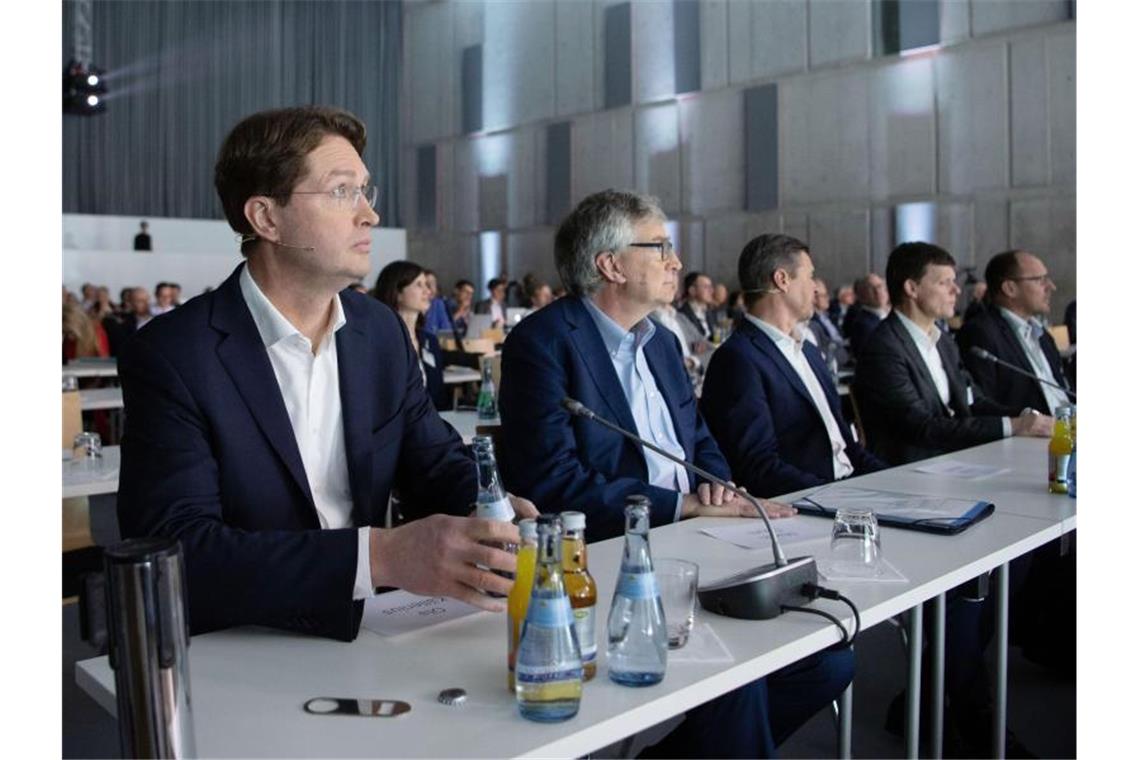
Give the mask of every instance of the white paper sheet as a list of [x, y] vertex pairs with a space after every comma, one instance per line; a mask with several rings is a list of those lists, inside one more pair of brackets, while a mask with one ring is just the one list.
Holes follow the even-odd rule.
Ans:
[[879, 574], [874, 576], [854, 575], [844, 570], [842, 566], [832, 562], [829, 556], [816, 557], [817, 570], [821, 578], [828, 581], [837, 582], [904, 583], [908, 580], [895, 566], [885, 559], [880, 559]]
[[401, 590], [397, 590], [366, 599], [361, 626], [381, 636], [393, 636], [417, 630], [479, 612], [478, 608], [450, 598], [420, 596]]
[[930, 474], [943, 475], [964, 479], [977, 480], [991, 477], [1009, 472], [1009, 468], [1000, 468], [983, 465], [974, 464], [957, 460], [944, 460], [939, 462], [930, 462], [914, 468], [914, 471]]
[[943, 520], [960, 518], [979, 502], [973, 500], [875, 490], [846, 486], [832, 485], [814, 492], [797, 501], [810, 501], [830, 509], [851, 508], [866, 508], [881, 516], [888, 515], [902, 519], [919, 520]]
[[[772, 520], [772, 525], [782, 546], [825, 538], [830, 538], [832, 524], [830, 520], [806, 515]], [[758, 519], [744, 523], [732, 525], [703, 528], [701, 532], [710, 536], [747, 549], [765, 549], [771, 546], [769, 535], [762, 520]]]

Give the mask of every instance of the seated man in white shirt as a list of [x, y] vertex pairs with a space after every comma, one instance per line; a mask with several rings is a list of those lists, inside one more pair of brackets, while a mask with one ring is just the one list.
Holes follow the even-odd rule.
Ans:
[[813, 264], [806, 243], [781, 234], [764, 234], [747, 243], [740, 256], [738, 269], [747, 309], [740, 326], [711, 359], [699, 407], [739, 483], [755, 493], [773, 496], [880, 469], [886, 465], [856, 442], [841, 412], [838, 394], [819, 348], [807, 343], [804, 321], [812, 315], [817, 290]]
[[868, 339], [856, 365], [855, 391], [871, 451], [894, 466], [1013, 435], [1050, 436], [1053, 420], [1032, 410], [1000, 404], [972, 385], [953, 340], [940, 331], [934, 322], [951, 317], [958, 294], [954, 259], [948, 252], [932, 244], [916, 242], [899, 245], [888, 257], [887, 286], [894, 309]]

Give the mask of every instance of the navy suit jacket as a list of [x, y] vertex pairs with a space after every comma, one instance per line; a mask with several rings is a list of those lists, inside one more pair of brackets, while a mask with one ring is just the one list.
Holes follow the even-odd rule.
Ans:
[[849, 307], [845, 316], [841, 329], [843, 334], [849, 341], [851, 354], [857, 361], [864, 345], [870, 336], [883, 320], [874, 312], [857, 302]]
[[[771, 497], [835, 480], [831, 444], [826, 428], [803, 381], [769, 336], [746, 319], [727, 341], [714, 352], [705, 379], [699, 408], [728, 463], [737, 484], [760, 496]], [[844, 440], [856, 476], [887, 466], [854, 441], [842, 414], [839, 397], [818, 349], [806, 341], [803, 346], [805, 358], [821, 385]]]
[[890, 464], [897, 465], [1000, 439], [1003, 432], [1002, 416], [1016, 416], [1021, 408], [1002, 405], [990, 399], [976, 386], [972, 388], [973, 404], [969, 404], [970, 377], [962, 366], [958, 350], [951, 336], [942, 335], [936, 345], [948, 379], [950, 395], [949, 410], [941, 401], [932, 377], [913, 340], [896, 313], [892, 311], [871, 336], [856, 364], [854, 387], [870, 449]]
[[[191, 631], [196, 633], [242, 624], [264, 624], [348, 640], [358, 631], [362, 605], [352, 600], [357, 558], [357, 528], [321, 529], [295, 437], [269, 357], [239, 288], [240, 266], [218, 289], [196, 298], [140, 329], [118, 363], [126, 409], [118, 508], [119, 524], [124, 537], [169, 536], [181, 540], [186, 567]], [[405, 511], [424, 516], [413, 504], [438, 504], [455, 514], [467, 514], [477, 490], [474, 462], [453, 429], [439, 418], [427, 396], [406, 329], [395, 314], [374, 299], [347, 289], [340, 294], [346, 320], [336, 337], [345, 444], [355, 526], [383, 525], [390, 490], [399, 487]]]
[[[996, 305], [987, 304], [974, 318], [965, 323], [956, 336], [964, 363], [974, 379], [986, 394], [1000, 403], [1021, 408], [1030, 407], [1050, 416], [1056, 411], [1050, 408], [1039, 383], [1002, 366], [974, 356], [970, 351], [971, 347], [978, 346], [989, 351], [999, 358], [1033, 374], [1034, 370], [1017, 336]], [[1039, 341], [1055, 381], [1065, 388], [1068, 384], [1056, 344], [1049, 332], [1044, 330]]]
[[[507, 337], [502, 354], [502, 378], [499, 401], [503, 440], [502, 471], [508, 490], [532, 500], [542, 512], [581, 511], [587, 515], [587, 536], [590, 541], [621, 535], [624, 530], [625, 496], [642, 493], [651, 499], [651, 526], [672, 523], [677, 507], [677, 491], [650, 485], [642, 447], [590, 420], [571, 416], [559, 404], [566, 395], [578, 400], [605, 419], [636, 434], [633, 416], [598, 328], [580, 298], [565, 297], [526, 317]], [[723, 478], [729, 478], [729, 468], [698, 411], [676, 336], [658, 323], [654, 336], [643, 346], [645, 357], [668, 409], [687, 460]], [[694, 489], [699, 479], [690, 474]]]

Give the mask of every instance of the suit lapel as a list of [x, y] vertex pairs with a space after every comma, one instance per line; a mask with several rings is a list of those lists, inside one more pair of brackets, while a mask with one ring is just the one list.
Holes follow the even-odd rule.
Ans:
[[566, 317], [571, 326], [570, 338], [583, 363], [587, 368], [601, 396], [604, 400], [612, 415], [611, 419], [628, 431], [636, 430], [636, 426], [623, 390], [601, 336], [586, 306], [574, 297], [567, 301]]
[[810, 404], [814, 407], [814, 403], [809, 392], [798, 374], [771, 339], [767, 335], [748, 320], [744, 319], [740, 328], [750, 337], [753, 344], [778, 367], [789, 384]]
[[952, 339], [943, 333], [936, 345], [946, 373], [950, 392], [951, 407], [958, 416], [968, 416], [970, 412], [970, 406], [966, 387], [959, 382], [958, 363], [960, 358], [952, 345]]
[[366, 318], [341, 297], [347, 323], [336, 333], [338, 373], [349, 480], [353, 504], [353, 518], [356, 525], [375, 524], [370, 497], [372, 487], [371, 426], [373, 419], [373, 398], [378, 391], [376, 378], [370, 376], [371, 359], [379, 347], [371, 346], [364, 328]]
[[280, 389], [267, 352], [240, 290], [239, 276], [244, 263], [220, 286], [214, 300], [211, 326], [225, 335], [217, 347], [218, 356], [264, 436], [285, 465], [315, 513], [315, 507], [301, 457]]
[[[924, 396], [932, 399], [941, 406], [946, 407], [942, 403], [935, 384], [925, 361], [922, 357], [908, 331], [893, 311], [886, 319], [897, 340], [901, 343], [903, 350], [911, 364], [916, 367], [918, 376], [923, 383], [920, 389]], [[951, 384], [951, 400], [953, 400], [953, 384]], [[944, 347], [939, 345], [940, 356]]]
[[1006, 344], [1005, 356], [1012, 356], [1017, 358], [1016, 363], [1025, 371], [1032, 375], [1036, 374], [1030, 361], [1020, 341], [1014, 331], [1005, 318], [998, 307], [994, 306], [991, 312], [992, 318], [1002, 339]]

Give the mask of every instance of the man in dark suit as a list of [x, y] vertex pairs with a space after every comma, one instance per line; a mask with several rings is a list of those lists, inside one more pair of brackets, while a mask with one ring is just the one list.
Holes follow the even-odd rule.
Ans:
[[848, 364], [850, 358], [846, 343], [841, 331], [832, 318], [831, 300], [826, 282], [818, 276], [815, 280], [815, 287], [814, 310], [807, 324], [808, 329], [812, 332], [815, 338], [815, 342], [824, 358], [828, 357], [829, 351], [835, 358], [837, 367], [842, 367]]
[[[167, 536], [180, 539], [185, 554], [191, 630], [195, 633], [242, 624], [270, 625], [346, 640], [356, 637], [364, 600], [379, 587], [401, 587], [415, 593], [448, 595], [489, 610], [504, 606], [479, 591], [509, 592], [510, 582], [475, 565], [512, 569], [514, 556], [478, 542], [518, 540], [511, 525], [431, 512], [467, 513], [477, 491], [474, 463], [456, 433], [432, 409], [406, 330], [390, 309], [348, 287], [367, 274], [375, 192], [362, 159], [365, 126], [348, 112], [317, 106], [256, 113], [237, 125], [221, 146], [214, 181], [229, 223], [241, 236], [245, 262], [217, 289], [152, 322], [133, 338], [119, 364], [126, 409], [118, 513], [123, 536]], [[418, 521], [382, 530], [389, 495], [395, 487]], [[533, 505], [520, 500], [515, 509], [533, 513]]]
[[716, 309], [713, 299], [714, 286], [711, 278], [700, 272], [695, 271], [688, 273], [684, 279], [685, 300], [677, 310], [678, 315], [689, 321], [697, 330], [704, 340], [711, 340], [716, 317]]
[[747, 311], [738, 330], [712, 355], [699, 408], [739, 484], [758, 494], [777, 495], [884, 468], [884, 464], [854, 441], [842, 415], [838, 394], [818, 349], [802, 337], [800, 323], [813, 312], [815, 297], [820, 290], [807, 245], [790, 236], [765, 234], [750, 241], [739, 256], [738, 271]]
[[890, 311], [890, 303], [886, 285], [882, 277], [875, 273], [871, 273], [856, 280], [853, 287], [858, 301], [849, 307], [844, 317], [842, 327], [843, 333], [849, 342], [851, 355], [858, 361], [861, 350], [866, 341]]
[[955, 281], [955, 261], [947, 251], [927, 243], [905, 243], [892, 250], [887, 266], [887, 284], [894, 309], [869, 339], [856, 363], [855, 390], [871, 451], [894, 466], [1013, 435], [1050, 436], [1052, 431], [1052, 418], [1029, 409], [999, 404], [971, 385], [954, 342], [937, 328], [934, 321], [951, 317], [960, 290]]
[[[664, 214], [653, 198], [611, 190], [586, 197], [560, 226], [555, 239], [556, 265], [569, 295], [530, 316], [511, 331], [504, 345], [500, 406], [504, 446], [503, 475], [509, 488], [534, 500], [542, 511], [579, 510], [587, 514], [587, 532], [591, 540], [622, 535], [624, 498], [636, 493], [651, 500], [651, 523], [656, 526], [692, 516], [756, 516], [746, 502], [717, 486], [694, 479], [684, 468], [591, 421], [571, 416], [559, 404], [567, 396], [580, 400], [599, 415], [724, 478], [730, 477], [728, 466], [698, 413], [677, 339], [668, 330], [648, 318], [651, 311], [674, 300], [681, 263], [667, 235]], [[850, 649], [820, 653], [691, 710], [682, 724], [647, 754], [674, 757], [754, 757], [774, 754], [776, 745], [845, 688], [853, 672]], [[775, 516], [792, 514], [791, 508], [767, 502], [764, 507]]]
[[987, 302], [959, 331], [957, 339], [965, 365], [978, 385], [987, 396], [1008, 406], [1031, 407], [1044, 414], [1052, 414], [1058, 406], [1070, 403], [1068, 395], [1061, 390], [974, 355], [970, 349], [979, 347], [1045, 381], [1068, 387], [1059, 351], [1050, 333], [1042, 325], [1038, 317], [1049, 312], [1051, 296], [1055, 287], [1043, 262], [1037, 257], [1025, 251], [1011, 250], [995, 255], [988, 263], [985, 272], [988, 293]]
[[506, 278], [493, 278], [487, 282], [489, 297], [475, 304], [474, 313], [492, 315], [492, 327], [502, 327], [506, 321], [506, 300], [508, 284]]

